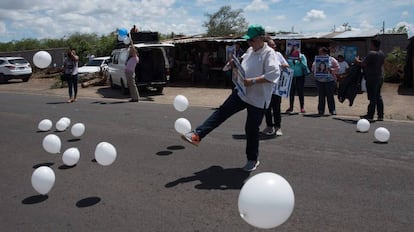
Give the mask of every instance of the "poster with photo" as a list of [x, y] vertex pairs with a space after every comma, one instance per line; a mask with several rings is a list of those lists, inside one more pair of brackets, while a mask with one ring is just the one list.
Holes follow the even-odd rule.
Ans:
[[235, 55], [236, 47], [235, 45], [227, 45], [225, 51], [226, 49], [226, 55], [225, 60], [227, 61], [229, 60], [229, 56], [230, 58], [234, 53]]
[[244, 86], [245, 72], [243, 68], [240, 63], [235, 54], [232, 55], [233, 59], [233, 64], [234, 64], [232, 80], [236, 87], [238, 91], [244, 95], [246, 95], [246, 87]]
[[301, 46], [301, 41], [299, 40], [286, 40], [286, 56], [290, 59], [299, 59]]
[[317, 80], [318, 79], [328, 78], [330, 74], [329, 73], [329, 56], [315, 56], [315, 65], [314, 76]]
[[294, 72], [293, 69], [287, 68], [281, 70], [281, 74], [278, 82], [274, 87], [274, 94], [275, 94], [282, 97], [287, 98], [289, 97], [291, 86], [292, 81]]
[[357, 55], [357, 47], [355, 46], [346, 46], [344, 50], [344, 56], [345, 60], [349, 63], [353, 63], [355, 59], [355, 58]]

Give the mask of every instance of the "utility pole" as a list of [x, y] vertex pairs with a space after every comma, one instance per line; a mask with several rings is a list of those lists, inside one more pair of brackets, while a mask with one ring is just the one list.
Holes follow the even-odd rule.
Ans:
[[382, 31], [384, 35], [385, 33], [385, 21], [383, 21]]

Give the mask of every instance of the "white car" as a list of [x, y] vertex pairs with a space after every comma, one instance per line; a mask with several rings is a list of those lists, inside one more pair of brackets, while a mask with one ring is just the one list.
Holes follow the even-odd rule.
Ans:
[[92, 59], [86, 64], [83, 66], [78, 68], [78, 74], [81, 75], [86, 74], [99, 72], [104, 69], [106, 69], [110, 60], [110, 56], [107, 56], [103, 57], [96, 57]]
[[[135, 69], [135, 79], [138, 88], [150, 87], [155, 88], [157, 92], [162, 93], [163, 89], [170, 80], [170, 65], [168, 57], [169, 55], [169, 49], [173, 49], [174, 45], [165, 43], [139, 43], [134, 45], [138, 51], [139, 61]], [[128, 48], [120, 48], [112, 51], [111, 57], [111, 61], [108, 66], [109, 76], [109, 80], [111, 87], [121, 87], [123, 93], [128, 94], [128, 87], [125, 75], [125, 67], [128, 56]]]
[[0, 83], [3, 82], [5, 83], [9, 81], [7, 80], [14, 79], [20, 79], [25, 82], [27, 82], [31, 76], [32, 74], [32, 69], [30, 64], [27, 60], [22, 57], [0, 57]]

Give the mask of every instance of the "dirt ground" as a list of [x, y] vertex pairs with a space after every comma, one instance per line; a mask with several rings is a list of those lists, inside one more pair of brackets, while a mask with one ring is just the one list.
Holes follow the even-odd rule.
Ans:
[[[164, 88], [163, 94], [141, 93], [141, 102], [147, 102], [163, 104], [172, 104], [175, 96], [179, 94], [186, 96], [189, 100], [190, 104], [194, 106], [217, 107], [224, 101], [229, 94], [231, 90], [226, 88], [184, 87], [180, 86], [174, 87], [171, 86]], [[414, 121], [414, 108], [412, 104], [414, 97], [413, 91], [406, 91], [401, 95], [399, 89], [399, 84], [389, 83], [384, 83], [382, 94], [384, 100], [385, 110], [384, 120], [401, 120]], [[67, 88], [52, 88], [56, 81], [52, 78], [33, 78], [26, 82], [22, 82], [19, 80], [10, 80], [9, 83], [0, 85], [0, 92], [13, 92], [25, 94], [50, 94], [68, 97]], [[122, 95], [120, 89], [113, 89], [108, 86], [90, 86], [86, 88], [81, 88], [79, 84], [79, 89], [78, 98], [90, 98], [120, 101], [119, 100], [125, 101], [129, 100], [128, 96]], [[336, 100], [337, 116], [349, 116], [353, 117], [365, 114], [368, 103], [366, 93], [358, 94], [354, 102], [353, 106], [349, 106], [348, 100], [342, 103]], [[305, 108], [308, 113], [317, 113], [317, 107], [318, 97], [315, 89], [306, 89], [305, 94]], [[288, 108], [289, 99], [282, 99], [282, 112]], [[299, 111], [299, 100], [296, 96], [295, 101], [295, 112]]]

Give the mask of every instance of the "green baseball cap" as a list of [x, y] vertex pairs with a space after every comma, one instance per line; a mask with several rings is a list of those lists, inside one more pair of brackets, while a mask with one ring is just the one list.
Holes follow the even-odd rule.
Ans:
[[254, 25], [250, 25], [248, 28], [247, 33], [243, 36], [241, 37], [248, 40], [258, 36], [261, 35], [265, 35], [265, 31], [263, 27], [261, 25], [255, 24]]

